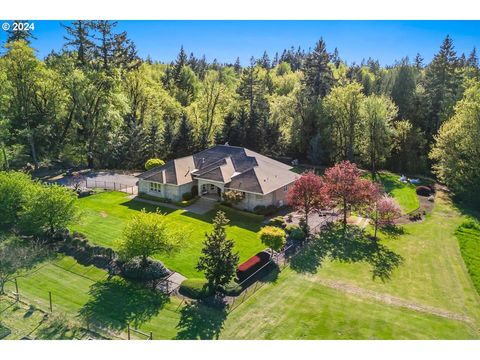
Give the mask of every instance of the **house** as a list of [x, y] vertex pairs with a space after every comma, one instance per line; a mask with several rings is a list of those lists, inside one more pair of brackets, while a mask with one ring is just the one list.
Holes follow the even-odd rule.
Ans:
[[139, 175], [139, 191], [157, 197], [170, 199], [174, 201], [181, 201], [183, 194], [197, 190], [200, 196], [214, 200], [221, 200], [224, 192], [230, 190], [236, 190], [242, 193], [243, 199], [234, 206], [242, 209], [253, 210], [257, 205], [269, 206], [267, 205], [282, 206], [285, 202], [288, 189], [300, 176], [293, 172], [290, 166], [245, 148], [226, 145], [218, 145], [195, 154], [169, 161], [162, 166], [154, 168]]

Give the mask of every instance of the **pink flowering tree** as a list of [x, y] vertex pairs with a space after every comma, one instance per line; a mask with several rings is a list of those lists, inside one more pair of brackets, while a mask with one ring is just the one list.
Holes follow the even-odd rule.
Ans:
[[309, 214], [328, 208], [330, 204], [330, 201], [325, 184], [321, 177], [316, 175], [313, 171], [307, 171], [299, 178], [289, 190], [287, 196], [287, 201], [290, 206], [304, 215], [306, 229], [308, 232], [308, 218]]
[[378, 196], [379, 191], [377, 186], [369, 180], [361, 178], [360, 173], [356, 165], [348, 161], [344, 161], [326, 170], [324, 179], [328, 196], [335, 205], [340, 209], [343, 214], [343, 226], [346, 230], [348, 211], [360, 211], [372, 205]]
[[375, 202], [373, 207], [369, 213], [369, 217], [372, 222], [374, 226], [374, 239], [377, 239], [377, 232], [378, 228], [383, 228], [394, 225], [396, 220], [401, 217], [402, 214], [401, 209], [397, 202], [394, 199], [387, 195], [382, 195], [384, 196], [379, 196]]

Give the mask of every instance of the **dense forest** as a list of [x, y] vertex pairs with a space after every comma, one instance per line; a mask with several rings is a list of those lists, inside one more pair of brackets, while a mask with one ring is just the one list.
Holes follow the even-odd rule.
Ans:
[[234, 64], [224, 64], [188, 53], [182, 47], [173, 63], [162, 63], [138, 57], [135, 45], [126, 33], [117, 31], [115, 21], [75, 21], [69, 26], [64, 26], [64, 46], [60, 52], [52, 52], [44, 59], [38, 59], [30, 43], [33, 35], [28, 32], [10, 32], [0, 59], [0, 168], [30, 169], [49, 166], [141, 169], [148, 158], [168, 159], [185, 155], [221, 143], [246, 147], [274, 157], [291, 157], [311, 164], [330, 165], [345, 158], [375, 172], [383, 168], [412, 175], [433, 173], [460, 195], [480, 187], [480, 96], [479, 65], [475, 48], [468, 54], [457, 54], [452, 39], [447, 35], [430, 63], [426, 64], [419, 53], [414, 59], [403, 58], [391, 66], [381, 66], [377, 60], [369, 58], [359, 64], [345, 62], [336, 48], [331, 54], [322, 38], [309, 50], [290, 48], [274, 55], [265, 53], [258, 60], [252, 57], [248, 66], [242, 66], [238, 58]]

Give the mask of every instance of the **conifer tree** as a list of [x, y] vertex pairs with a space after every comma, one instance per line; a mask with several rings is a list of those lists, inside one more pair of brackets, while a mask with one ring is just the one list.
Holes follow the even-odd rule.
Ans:
[[455, 51], [452, 39], [448, 35], [443, 42], [438, 53], [434, 57], [427, 69], [426, 76], [426, 90], [429, 102], [429, 119], [426, 127], [427, 135], [430, 139], [437, 133], [443, 121], [450, 116], [454, 105], [459, 97], [460, 78], [456, 71], [458, 66], [458, 58]]
[[63, 36], [66, 41], [64, 45], [65, 48], [73, 48], [77, 53], [77, 58], [80, 65], [84, 66], [91, 61], [93, 54], [94, 43], [92, 42], [91, 35], [91, 31], [92, 23], [88, 21], [81, 20], [77, 20], [72, 22], [71, 26], [63, 25], [63, 26], [67, 33], [67, 36]]
[[303, 69], [304, 71], [304, 82], [306, 89], [310, 96], [315, 98], [319, 96], [323, 97], [327, 95], [333, 85], [333, 75], [329, 66], [330, 56], [327, 51], [325, 43], [322, 37], [317, 43], [313, 51], [306, 57]]
[[[8, 31], [7, 29], [7, 39], [6, 44], [13, 42], [21, 40], [25, 41], [28, 45], [30, 44], [32, 39], [35, 40], [36, 38], [32, 33], [30, 28], [26, 29], [19, 25], [29, 21], [20, 20], [15, 20], [13, 23], [17, 25], [12, 25]], [[22, 30], [20, 30], [20, 27], [22, 27]]]
[[199, 259], [196, 269], [204, 273], [210, 288], [214, 291], [218, 291], [221, 287], [226, 285], [233, 279], [239, 259], [238, 252], [234, 253], [235, 242], [227, 237], [225, 229], [229, 222], [225, 215], [222, 211], [218, 211], [213, 221], [213, 230], [210, 234], [206, 234], [206, 239], [203, 245], [202, 254]]

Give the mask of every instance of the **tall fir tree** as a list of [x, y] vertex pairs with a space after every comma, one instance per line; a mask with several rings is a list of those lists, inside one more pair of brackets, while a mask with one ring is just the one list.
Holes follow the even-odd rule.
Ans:
[[460, 90], [461, 80], [457, 71], [459, 62], [455, 51], [453, 41], [448, 35], [444, 40], [439, 51], [434, 57], [432, 61], [427, 68], [426, 72], [425, 87], [429, 102], [429, 114], [426, 126], [427, 135], [429, 139], [433, 139], [433, 137], [438, 131], [443, 121], [450, 117], [455, 103], [461, 96]]
[[84, 66], [88, 64], [92, 60], [93, 54], [94, 44], [91, 37], [92, 23], [89, 21], [81, 20], [77, 20], [72, 22], [70, 26], [66, 25], [62, 25], [66, 31], [67, 35], [63, 37], [66, 42], [64, 45], [65, 48], [72, 48], [77, 54], [77, 58], [79, 65]]
[[24, 26], [25, 23], [31, 24], [31, 22], [23, 20], [14, 20], [13, 25], [11, 25], [9, 30], [7, 30], [7, 39], [6, 44], [21, 40], [25, 41], [30, 46], [31, 41], [37, 38], [33, 35], [30, 27], [26, 28]]
[[330, 59], [330, 55], [328, 54], [324, 40], [322, 38], [317, 42], [313, 51], [307, 55], [303, 68], [304, 74], [304, 82], [307, 93], [312, 97], [323, 97], [327, 95], [333, 85], [334, 80], [333, 78], [333, 74], [329, 65]]
[[239, 258], [238, 252], [234, 252], [235, 243], [232, 239], [227, 239], [226, 228], [229, 222], [225, 215], [222, 211], [218, 211], [213, 221], [213, 230], [210, 234], [206, 234], [206, 239], [203, 245], [202, 254], [199, 259], [196, 268], [199, 271], [204, 272], [206, 278], [209, 286], [212, 291], [216, 292], [229, 283], [234, 278]]

